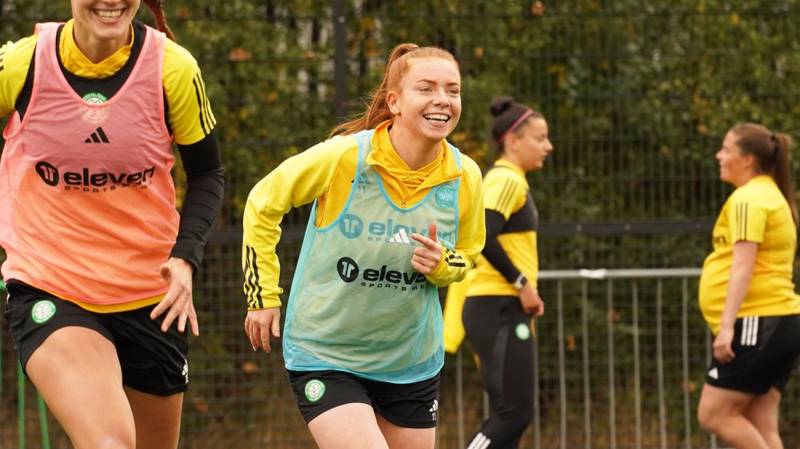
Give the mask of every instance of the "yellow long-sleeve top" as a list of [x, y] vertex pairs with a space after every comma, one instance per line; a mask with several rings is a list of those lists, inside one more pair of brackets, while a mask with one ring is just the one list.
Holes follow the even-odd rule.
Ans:
[[[525, 276], [534, 288], [537, 288], [538, 270], [539, 266], [537, 240], [537, 232], [539, 224], [539, 214], [530, 192], [530, 188], [523, 170], [512, 162], [500, 158], [484, 177], [482, 189], [485, 208], [501, 214], [505, 220], [502, 229], [489, 230], [497, 233], [497, 243], [508, 258], [513, 267]], [[483, 253], [476, 264], [474, 276], [466, 296], [517, 296], [519, 292], [506, 277], [499, 267], [494, 267]], [[490, 250], [492, 239], [486, 249]]]
[[[286, 160], [254, 187], [248, 197], [244, 215], [243, 263], [246, 278], [255, 281], [255, 287], [245, 288], [249, 311], [280, 306], [279, 265], [276, 248], [281, 232], [280, 223], [283, 215], [291, 209], [317, 200], [315, 223], [320, 228], [334, 222], [345, 207], [355, 174], [358, 158], [358, 145], [354, 135], [334, 137]], [[437, 286], [443, 286], [462, 279], [474, 264], [484, 244], [485, 238], [485, 220], [481, 196], [481, 173], [476, 163], [462, 154], [462, 166], [460, 171], [444, 140], [437, 156], [432, 162], [418, 170], [411, 170], [394, 149], [389, 139], [388, 128], [391, 122], [387, 121], [376, 127], [366, 163], [372, 165], [382, 178], [387, 194], [394, 203], [404, 208], [409, 208], [423, 200], [433, 187], [460, 177], [458, 238], [453, 253], [443, 248], [443, 256], [439, 264], [427, 279]]]
[[[205, 92], [205, 87], [197, 62], [187, 50], [171, 40], [166, 40], [162, 79], [169, 112], [169, 121], [176, 143], [180, 145], [191, 145], [201, 140], [211, 132], [216, 122]], [[4, 117], [14, 111], [18, 97], [24, 86], [38, 38], [37, 34], [12, 42], [8, 42], [0, 48], [0, 117]], [[132, 26], [131, 41], [104, 60], [96, 64], [91, 62], [80, 50], [74, 40], [73, 33], [74, 20], [68, 20], [62, 29], [59, 42], [59, 55], [65, 70], [83, 78], [94, 79], [108, 78], [118, 72], [127, 62], [131, 54], [136, 26]]]

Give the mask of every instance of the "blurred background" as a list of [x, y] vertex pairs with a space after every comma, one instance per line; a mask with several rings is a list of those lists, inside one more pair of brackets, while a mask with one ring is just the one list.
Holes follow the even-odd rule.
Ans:
[[[496, 157], [488, 143], [491, 97], [507, 93], [545, 113], [555, 149], [545, 168], [529, 177], [542, 220], [539, 239], [541, 270], [698, 268], [711, 248], [710, 228], [730, 189], [720, 182], [714, 156], [726, 131], [737, 122], [755, 121], [798, 138], [800, 109], [800, 1], [606, 0], [526, 1], [519, 0], [168, 0], [166, 16], [179, 41], [200, 63], [215, 116], [227, 178], [226, 200], [194, 284], [202, 336], [190, 340], [191, 387], [185, 401], [181, 448], [300, 448], [315, 447], [295, 405], [279, 354], [253, 353], [241, 329], [245, 311], [240, 263], [242, 210], [249, 189], [281, 161], [326, 138], [334, 124], [361, 111], [368, 94], [380, 81], [389, 49], [402, 41], [447, 48], [461, 61], [464, 113], [450, 141], [485, 167]], [[557, 272], [539, 284], [549, 310], [538, 328], [537, 423], [526, 434], [523, 447], [603, 447], [618, 448], [715, 447], [719, 444], [698, 428], [694, 412], [707, 360], [708, 336], [696, 306], [696, 274], [651, 271], [641, 279], [621, 273], [613, 279], [592, 281]], [[18, 382], [17, 363], [5, 321], [0, 332], [0, 448], [70, 447], [56, 421], [41, 414], [32, 385]], [[479, 376], [468, 347], [447, 360], [443, 382], [438, 446], [457, 449], [478, 426], [485, 411]], [[67, 0], [0, 0], [0, 43], [31, 35], [35, 22], [69, 19]], [[287, 214], [279, 251], [286, 298], [308, 213], [307, 206]], [[800, 447], [800, 401], [796, 378], [781, 407], [785, 447]], [[151, 24], [151, 14], [143, 7], [139, 19]], [[174, 173], [180, 188], [182, 169]]]

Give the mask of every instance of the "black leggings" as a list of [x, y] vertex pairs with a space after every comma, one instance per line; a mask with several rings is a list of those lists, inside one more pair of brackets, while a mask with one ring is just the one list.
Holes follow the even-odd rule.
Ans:
[[520, 438], [533, 417], [533, 356], [534, 340], [530, 331], [530, 318], [524, 314], [518, 296], [477, 296], [467, 298], [463, 310], [463, 321], [467, 337], [480, 360], [481, 372], [484, 386], [490, 398], [490, 415], [470, 441], [468, 449], [517, 449]]

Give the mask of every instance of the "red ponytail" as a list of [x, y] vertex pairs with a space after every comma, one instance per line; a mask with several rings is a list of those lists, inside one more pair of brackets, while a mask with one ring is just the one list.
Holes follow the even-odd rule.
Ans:
[[167, 23], [165, 14], [164, 9], [164, 0], [144, 0], [144, 2], [152, 12], [155, 18], [158, 29], [166, 34], [168, 38], [174, 41], [176, 40], [174, 34], [169, 27]]

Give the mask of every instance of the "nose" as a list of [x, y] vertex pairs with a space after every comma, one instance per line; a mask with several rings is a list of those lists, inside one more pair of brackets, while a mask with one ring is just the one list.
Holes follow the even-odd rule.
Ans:
[[444, 105], [448, 103], [447, 94], [442, 90], [437, 90], [433, 100], [434, 104], [439, 105]]

